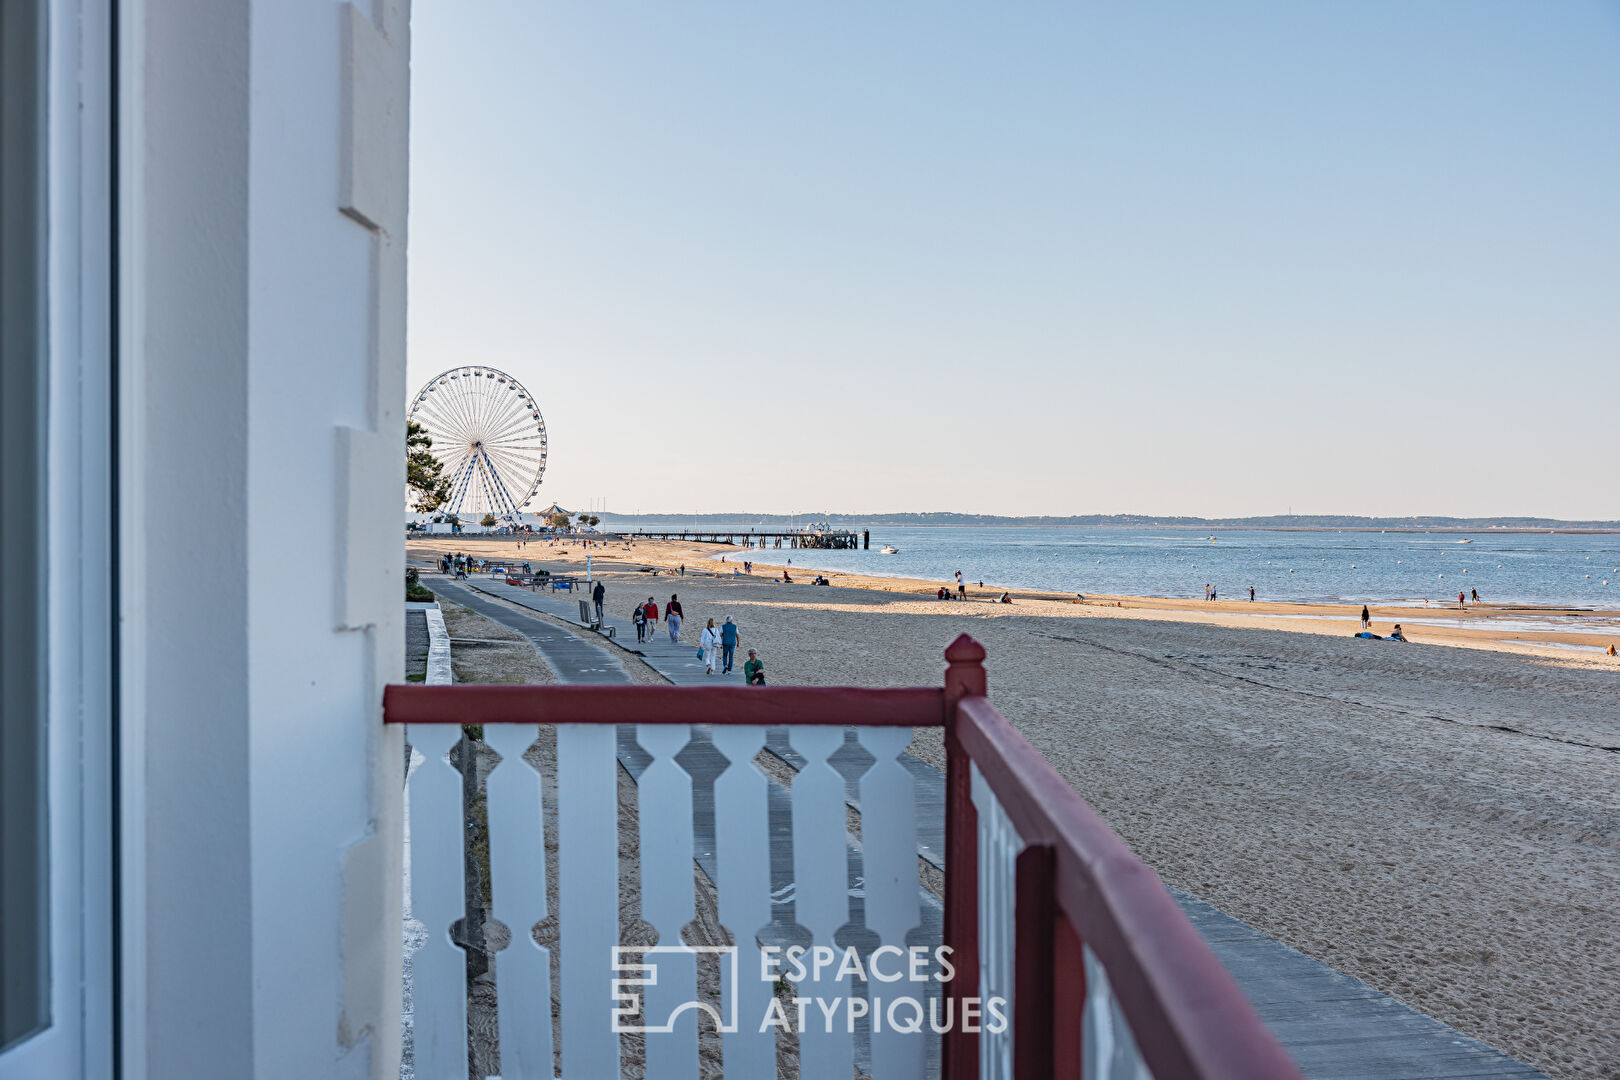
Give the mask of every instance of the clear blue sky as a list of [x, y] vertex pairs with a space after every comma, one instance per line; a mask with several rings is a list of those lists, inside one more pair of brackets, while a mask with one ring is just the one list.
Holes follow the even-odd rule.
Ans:
[[1428, 513], [1620, 517], [1620, 4], [1594, 0], [1168, 4], [720, 3], [417, 0], [413, 11], [410, 387], [457, 363], [490, 363], [516, 374], [540, 400], [552, 435], [552, 459], [536, 505], [604, 498], [613, 512], [958, 510], [991, 513]]

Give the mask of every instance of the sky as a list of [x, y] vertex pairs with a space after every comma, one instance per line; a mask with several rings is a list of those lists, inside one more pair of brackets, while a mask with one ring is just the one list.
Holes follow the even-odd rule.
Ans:
[[552, 446], [534, 504], [633, 512], [963, 512], [1005, 514], [1438, 514], [1620, 519], [1620, 2], [1488, 0], [973, 5], [956, 3], [417, 0], [412, 12], [409, 392], [448, 367], [487, 363], [517, 376], [541, 404]]

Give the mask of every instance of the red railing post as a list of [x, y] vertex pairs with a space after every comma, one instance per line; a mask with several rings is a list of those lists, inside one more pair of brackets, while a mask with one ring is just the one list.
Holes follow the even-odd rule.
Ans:
[[1018, 855], [1015, 866], [1014, 935], [1014, 967], [1012, 1016], [1014, 1080], [1051, 1080], [1054, 1070], [1053, 1054], [1054, 1002], [1053, 996], [1054, 964], [1053, 916], [1055, 912], [1055, 849], [1048, 844], [1030, 844]]
[[1083, 1080], [1083, 1017], [1087, 991], [1083, 943], [1068, 917], [1055, 904], [1052, 911], [1053, 953], [1052, 1014], [1054, 1020], [1052, 1034], [1053, 1080]]
[[957, 706], [965, 698], [986, 696], [985, 649], [971, 637], [963, 633], [946, 650], [944, 722], [946, 754], [946, 842], [944, 944], [950, 947], [955, 974], [945, 991], [951, 1003], [952, 1024], [943, 1039], [943, 1080], [977, 1080], [979, 1073], [978, 1033], [961, 1030], [963, 998], [978, 996], [980, 980], [978, 948], [977, 815], [972, 801], [970, 761], [956, 734]]

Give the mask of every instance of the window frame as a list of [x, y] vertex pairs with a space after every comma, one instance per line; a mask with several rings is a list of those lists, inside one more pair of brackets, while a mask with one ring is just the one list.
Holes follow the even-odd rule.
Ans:
[[0, 536], [0, 687], [0, 850], [0, 1014], [0, 1052], [32, 1037], [51, 1025], [50, 876], [45, 648], [45, 581], [48, 575], [43, 472], [46, 419], [45, 100], [45, 13], [42, 0], [16, 0], [0, 7], [0, 505], [7, 508], [7, 522]]
[[[39, 35], [27, 77], [37, 108], [31, 172], [39, 186], [34, 200], [36, 325], [29, 330], [38, 382], [35, 480], [39, 511], [29, 516], [30, 538], [40, 546], [30, 567], [40, 598], [38, 617], [26, 632], [36, 641], [42, 722], [40, 786], [31, 800], [44, 826], [46, 910], [39, 947], [47, 971], [46, 1024], [0, 1048], [0, 1080], [31, 1076], [120, 1077], [117, 1030], [119, 969], [117, 823], [116, 619], [118, 606], [115, 428], [118, 269], [116, 152], [119, 72], [115, 52], [119, 11], [133, 0], [4, 0], [7, 14], [27, 8]], [[19, 515], [8, 511], [4, 530], [16, 529]]]

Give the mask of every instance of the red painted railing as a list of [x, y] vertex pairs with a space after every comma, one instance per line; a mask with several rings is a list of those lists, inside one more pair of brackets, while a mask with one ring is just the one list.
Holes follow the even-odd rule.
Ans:
[[[384, 697], [388, 723], [525, 724], [713, 724], [944, 727], [947, 756], [946, 805], [945, 944], [951, 947], [955, 974], [947, 992], [958, 1002], [984, 994], [986, 929], [1011, 951], [991, 960], [1011, 970], [1011, 1039], [952, 1027], [944, 1037], [944, 1080], [1105, 1076], [1111, 1071], [1099, 1054], [1145, 1066], [1152, 1076], [1244, 1080], [1298, 1077], [1298, 1072], [1159, 880], [987, 699], [983, 648], [965, 634], [950, 645], [944, 690], [774, 687], [389, 686]], [[981, 850], [981, 804], [1000, 822], [996, 851]], [[1003, 855], [1014, 860], [1011, 877], [984, 870]]]
[[[948, 759], [946, 939], [956, 949], [957, 995], [977, 993], [981, 892], [977, 822], [969, 775], [976, 768], [1025, 844], [1015, 863], [1013, 1077], [1081, 1078], [1085, 1051], [1081, 1018], [1089, 998], [1082, 953], [1088, 947], [1102, 966], [1143, 1061], [1155, 1077], [1245, 1078], [1298, 1077], [1298, 1072], [1157, 877], [987, 700], [984, 693], [983, 648], [964, 635], [948, 649], [946, 738]], [[945, 1080], [969, 1080], [980, 1076], [979, 1035], [956, 1029], [947, 1035]]]

